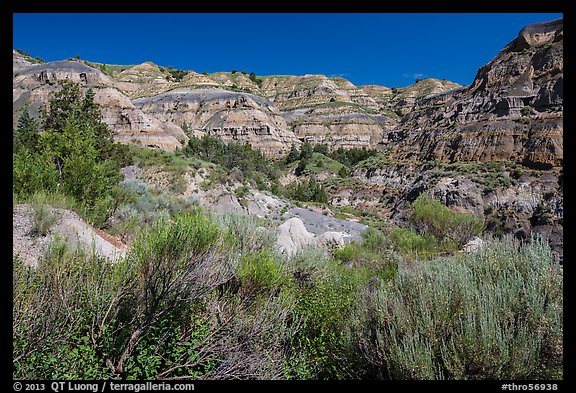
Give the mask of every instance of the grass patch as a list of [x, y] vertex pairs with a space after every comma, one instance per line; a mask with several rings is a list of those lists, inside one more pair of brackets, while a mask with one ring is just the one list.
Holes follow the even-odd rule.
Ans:
[[35, 235], [40, 236], [46, 236], [57, 221], [57, 217], [56, 216], [50, 207], [44, 204], [33, 204], [34, 216], [32, 228]]

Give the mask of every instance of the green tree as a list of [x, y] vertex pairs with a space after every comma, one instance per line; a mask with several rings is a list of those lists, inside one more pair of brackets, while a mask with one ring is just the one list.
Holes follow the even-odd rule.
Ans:
[[305, 159], [301, 159], [296, 167], [294, 172], [295, 176], [301, 176], [304, 172], [306, 169], [306, 167], [309, 162], [309, 160]]
[[14, 152], [13, 191], [17, 194], [26, 195], [39, 190], [51, 191], [58, 190], [72, 196], [85, 207], [90, 219], [95, 223], [106, 217], [107, 205], [111, 199], [110, 194], [112, 189], [121, 178], [120, 165], [126, 161], [126, 148], [114, 143], [111, 132], [101, 118], [100, 107], [95, 103], [93, 89], [88, 89], [85, 95], [81, 93], [79, 85], [66, 80], [59, 82], [60, 89], [52, 93], [47, 104], [41, 111], [40, 127], [43, 131], [42, 134], [35, 133], [36, 123], [23, 111], [15, 137], [23, 148]]
[[307, 141], [302, 144], [300, 155], [300, 160], [308, 160], [312, 158], [312, 156], [313, 150], [311, 145], [310, 142]]
[[296, 200], [307, 202], [313, 202], [328, 203], [328, 197], [324, 189], [321, 184], [317, 182], [314, 178], [311, 178], [306, 181], [298, 182], [290, 186], [288, 190], [288, 196]]
[[289, 164], [299, 159], [300, 153], [293, 143], [290, 149], [290, 150], [285, 159], [286, 164]]
[[30, 116], [28, 109], [26, 107], [21, 109], [17, 128], [13, 134], [14, 139], [13, 150], [17, 149], [21, 147], [24, 147], [28, 149], [32, 152], [36, 152], [38, 147], [39, 134], [38, 131], [38, 122]]
[[41, 115], [42, 121], [41, 126], [43, 130], [47, 131], [60, 132], [64, 127], [70, 117], [81, 118], [81, 107], [79, 104], [82, 100], [82, 94], [79, 85], [71, 82], [67, 80], [59, 81], [60, 89], [52, 93], [49, 99], [48, 104], [41, 109]]
[[326, 156], [328, 156], [329, 151], [328, 149], [328, 145], [326, 144], [316, 144], [313, 149], [314, 152], [320, 153]]

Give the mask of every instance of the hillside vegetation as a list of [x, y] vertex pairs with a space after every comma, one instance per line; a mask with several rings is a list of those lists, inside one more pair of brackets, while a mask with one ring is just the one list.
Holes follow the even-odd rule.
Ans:
[[[176, 173], [205, 168], [227, 176], [235, 173], [247, 189], [255, 187], [292, 200], [326, 205], [328, 199], [321, 181], [310, 175], [318, 168], [345, 182], [350, 170], [377, 156], [367, 148], [330, 151], [320, 146], [305, 145], [273, 163], [247, 144], [228, 143], [212, 137], [191, 138], [187, 147], [175, 153], [161, 153], [141, 148], [130, 150], [113, 142], [110, 131], [102, 123], [90, 92], [83, 95], [75, 84], [63, 83], [37, 123], [24, 111], [14, 135], [13, 203], [65, 204], [95, 226], [122, 235], [131, 246], [125, 258], [112, 263], [94, 253], [74, 248], [56, 238], [34, 268], [13, 255], [13, 379], [528, 379], [562, 379], [563, 277], [547, 242], [536, 236], [521, 242], [509, 236], [484, 236], [484, 244], [474, 253], [460, 252], [461, 246], [484, 230], [483, 219], [471, 213], [454, 212], [423, 192], [410, 203], [408, 226], [385, 233], [372, 227], [363, 233], [361, 242], [351, 241], [330, 251], [309, 246], [290, 256], [275, 249], [276, 228], [267, 220], [243, 215], [216, 213], [171, 193], [134, 180], [122, 180], [121, 168], [131, 163], [161, 165]], [[277, 180], [289, 164], [302, 167], [296, 180], [284, 186]], [[36, 214], [39, 236], [50, 231], [50, 216], [38, 206]]]

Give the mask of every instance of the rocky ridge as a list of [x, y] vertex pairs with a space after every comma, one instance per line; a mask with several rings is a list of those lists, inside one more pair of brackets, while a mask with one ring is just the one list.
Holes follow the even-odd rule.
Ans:
[[180, 127], [165, 124], [135, 107], [131, 100], [119, 91], [116, 81], [98, 69], [89, 66], [81, 62], [68, 60], [13, 68], [13, 126], [17, 124], [20, 108], [27, 107], [32, 116], [37, 116], [41, 107], [47, 103], [51, 92], [55, 91], [58, 87], [58, 82], [62, 80], [68, 80], [79, 84], [84, 91], [91, 87], [94, 93], [94, 101], [101, 105], [103, 119], [115, 133], [114, 138], [121, 143], [133, 143], [170, 150], [178, 149], [187, 141], [187, 137]]
[[[178, 70], [182, 73], [178, 79], [171, 74], [172, 69], [147, 62], [133, 66], [113, 66], [73, 59], [34, 65], [30, 58], [13, 51], [13, 125], [17, 123], [19, 109], [27, 105], [32, 115], [36, 115], [60, 80], [65, 79], [80, 83], [84, 89], [91, 87], [95, 93], [95, 101], [101, 104], [105, 121], [115, 133], [116, 140], [122, 143], [133, 143], [170, 150], [179, 149], [191, 134], [200, 135], [207, 133], [219, 136], [226, 140], [236, 140], [250, 143], [272, 156], [284, 154], [292, 144], [298, 145], [303, 141], [328, 144], [331, 149], [357, 147], [378, 148], [386, 134], [396, 127], [399, 108], [405, 106], [405, 102], [395, 98], [429, 95], [453, 86], [436, 83], [434, 88], [430, 88], [431, 80], [395, 90], [397, 94], [385, 103], [374, 98], [371, 90], [366, 91], [343, 78], [320, 75], [288, 76], [264, 76], [254, 79], [241, 72], [219, 72], [210, 74]], [[190, 105], [191, 99], [182, 101], [183, 92], [196, 96], [194, 105]], [[189, 126], [188, 134], [181, 129]]]
[[[185, 141], [186, 135], [213, 134], [224, 139], [250, 143], [272, 156], [284, 154], [292, 144], [298, 145], [303, 141], [328, 144], [332, 150], [338, 147], [374, 147], [387, 153], [385, 162], [366, 162], [354, 168], [349, 179], [340, 181], [324, 174], [315, 175], [328, 191], [332, 207], [377, 210], [378, 219], [405, 226], [410, 204], [421, 192], [426, 192], [452, 209], [484, 216], [487, 229], [496, 233], [511, 233], [522, 239], [537, 233], [545, 234], [562, 261], [563, 232], [563, 25], [561, 20], [528, 26], [490, 62], [479, 70], [470, 87], [430, 78], [404, 88], [389, 88], [382, 86], [356, 86], [342, 78], [331, 78], [321, 75], [259, 77], [256, 81], [242, 73], [197, 73], [191, 70], [178, 81], [162, 67], [149, 63], [115, 70], [106, 75], [96, 68], [77, 62], [35, 64], [17, 52], [13, 52], [14, 86], [14, 111], [31, 102], [32, 113], [39, 107], [58, 78], [75, 80], [98, 91], [96, 100], [108, 108], [102, 111], [107, 123], [116, 131], [116, 139], [126, 143], [138, 143], [173, 150], [179, 145], [167, 143], [168, 136]], [[235, 185], [215, 187], [205, 192], [196, 187], [195, 194], [205, 206], [219, 210], [228, 209], [268, 218], [287, 206], [270, 195], [251, 191], [243, 200], [234, 195]], [[303, 218], [304, 225], [309, 232], [319, 234], [330, 228], [315, 217], [313, 226]], [[283, 218], [298, 216], [292, 209]], [[201, 180], [188, 179], [189, 186]], [[124, 112], [132, 114], [125, 121]], [[60, 68], [68, 71], [48, 72]]]
[[563, 22], [558, 20], [528, 26], [490, 62], [481, 69], [470, 87], [416, 100], [412, 111], [404, 116], [397, 128], [386, 136], [385, 143], [393, 147], [395, 158], [455, 161], [483, 161], [506, 160], [517, 162], [530, 167], [543, 169], [561, 166], [563, 161]]

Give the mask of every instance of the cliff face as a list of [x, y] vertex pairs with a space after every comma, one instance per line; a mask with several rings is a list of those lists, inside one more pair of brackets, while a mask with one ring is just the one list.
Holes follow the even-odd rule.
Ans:
[[[135, 102], [144, 112], [175, 125], [193, 125], [196, 131], [205, 131], [229, 139], [243, 140], [261, 148], [268, 154], [274, 155], [283, 152], [293, 143], [297, 145], [303, 141], [328, 144], [331, 149], [357, 147], [379, 148], [385, 134], [397, 125], [396, 105], [407, 110], [410, 99], [429, 95], [452, 88], [455, 84], [431, 79], [419, 82], [413, 86], [399, 89], [393, 99], [381, 105], [371, 93], [343, 78], [331, 78], [321, 75], [289, 76], [285, 75], [263, 76], [252, 79], [240, 72], [231, 73], [223, 72], [208, 74], [189, 71], [178, 81], [170, 77], [163, 68], [148, 62], [112, 74], [119, 88]], [[238, 104], [229, 114], [221, 111], [227, 104], [227, 97], [217, 104], [224, 89], [229, 94], [247, 97], [253, 102], [263, 99], [267, 102], [264, 107], [252, 106], [254, 113], [242, 113]], [[197, 107], [193, 110], [186, 104], [167, 104], [184, 90], [204, 92], [196, 95]], [[220, 93], [208, 96], [207, 89], [214, 89]], [[207, 120], [215, 115], [214, 121], [208, 125]], [[165, 103], [158, 105], [160, 99]], [[283, 121], [276, 116], [283, 116]]]
[[490, 62], [479, 70], [473, 83], [468, 88], [448, 81], [429, 78], [401, 88], [389, 88], [381, 86], [356, 86], [346, 79], [321, 75], [288, 76], [284, 75], [250, 77], [242, 72], [199, 73], [162, 67], [149, 62], [134, 66], [107, 66], [107, 73], [78, 61], [68, 61], [34, 64], [25, 56], [13, 51], [13, 121], [16, 125], [19, 108], [29, 104], [32, 114], [36, 113], [60, 79], [68, 79], [94, 89], [106, 122], [115, 131], [119, 142], [138, 143], [174, 150], [188, 139], [181, 127], [186, 125], [199, 135], [204, 131], [229, 140], [241, 140], [263, 149], [267, 154], [276, 155], [286, 151], [292, 143], [297, 145], [302, 141], [328, 144], [330, 149], [357, 147], [390, 148], [395, 159], [459, 161], [509, 160], [534, 168], [544, 169], [563, 165], [563, 24], [561, 20], [528, 26]]
[[397, 129], [385, 136], [385, 142], [394, 146], [395, 157], [414, 159], [437, 159], [451, 161], [474, 161], [509, 160], [535, 168], [549, 168], [563, 164], [563, 25], [561, 20], [528, 26], [490, 62], [480, 69], [472, 85], [468, 88], [416, 100], [412, 111], [403, 117]]
[[116, 141], [174, 150], [186, 143], [189, 135], [215, 135], [227, 141], [247, 142], [272, 157], [279, 157], [302, 142], [326, 143], [330, 149], [358, 147], [382, 149], [380, 159], [367, 160], [354, 167], [349, 178], [317, 178], [328, 189], [331, 205], [371, 209], [378, 217], [402, 224], [413, 200], [424, 191], [453, 209], [484, 215], [488, 230], [511, 233], [521, 239], [537, 232], [546, 235], [561, 259], [563, 243], [563, 21], [559, 20], [527, 26], [492, 61], [480, 68], [472, 84], [466, 87], [444, 80], [429, 78], [399, 89], [373, 85], [357, 86], [343, 78], [320, 75], [289, 76], [285, 75], [249, 76], [242, 72], [201, 73], [162, 67], [149, 62], [133, 66], [108, 65], [75, 61], [45, 62], [13, 51], [13, 125], [17, 124], [19, 109], [27, 105], [32, 115], [36, 115], [60, 80], [69, 79], [95, 91], [95, 102], [101, 104], [103, 119], [115, 133]]
[[38, 115], [40, 109], [48, 100], [50, 93], [58, 89], [58, 80], [68, 80], [80, 84], [84, 91], [91, 87], [94, 92], [94, 101], [101, 105], [103, 119], [106, 123], [115, 133], [114, 138], [121, 143], [134, 143], [171, 150], [181, 147], [188, 138], [179, 127], [164, 124], [134, 106], [130, 99], [118, 90], [116, 81], [99, 70], [76, 61], [59, 61], [48, 63], [28, 66], [14, 70], [13, 85], [13, 125], [16, 126], [20, 109], [27, 106], [31, 115]]
[[265, 78], [262, 84], [262, 90], [280, 109], [292, 130], [300, 140], [316, 143], [326, 143], [330, 149], [357, 147], [369, 147], [374, 148], [381, 140], [386, 126], [377, 115], [377, 103], [360, 89], [348, 81], [342, 78], [329, 78], [323, 75], [306, 75], [304, 76], [278, 76]]
[[225, 140], [232, 140], [249, 143], [271, 156], [286, 154], [292, 144], [298, 145], [300, 142], [289, 128], [276, 107], [272, 102], [263, 98], [247, 93], [232, 92], [221, 89], [177, 89], [172, 91], [151, 97], [134, 100], [134, 104], [144, 112], [153, 116], [168, 124], [178, 125], [189, 129], [196, 134], [206, 133], [220, 137]]

